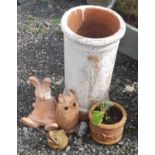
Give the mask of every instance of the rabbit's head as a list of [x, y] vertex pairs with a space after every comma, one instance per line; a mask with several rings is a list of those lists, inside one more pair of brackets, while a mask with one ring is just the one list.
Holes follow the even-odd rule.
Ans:
[[64, 113], [68, 113], [79, 110], [79, 106], [74, 92], [71, 90], [67, 93], [67, 95], [60, 94], [58, 98], [59, 109], [60, 111], [64, 111]]
[[51, 93], [51, 87], [50, 89], [51, 80], [48, 78], [43, 78], [45, 79], [41, 82], [40, 83], [39, 79], [34, 76], [31, 76], [30, 78], [29, 76], [29, 80], [31, 83], [35, 88], [35, 94], [36, 98], [40, 99], [44, 99], [47, 100], [52, 98]]

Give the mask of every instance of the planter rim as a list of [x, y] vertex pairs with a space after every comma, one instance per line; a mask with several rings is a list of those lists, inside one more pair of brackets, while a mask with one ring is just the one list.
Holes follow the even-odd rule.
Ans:
[[121, 114], [122, 112], [122, 117], [120, 121], [113, 124], [103, 124], [95, 125], [91, 123], [92, 114], [92, 110], [93, 110], [102, 103], [100, 102], [95, 103], [90, 109], [89, 112], [88, 116], [89, 114], [89, 120], [92, 125], [97, 126], [101, 128], [108, 129], [113, 129], [117, 127], [117, 128], [120, 127], [125, 124], [125, 123], [127, 119], [127, 113], [123, 106], [115, 102], [113, 102], [115, 108], [116, 107], [119, 111], [120, 109]]
[[[126, 29], [126, 25], [122, 17], [116, 12], [108, 8], [99, 6], [91, 5], [82, 5], [84, 6], [80, 6], [74, 7], [70, 9], [67, 12], [66, 11], [62, 17], [61, 22], [61, 28], [64, 34], [70, 39], [81, 44], [92, 46], [106, 46], [119, 40], [124, 36]], [[90, 8], [95, 8], [101, 10], [106, 11], [111, 14], [115, 16], [119, 21], [120, 25], [120, 27], [117, 32], [114, 33], [114, 34], [107, 37], [101, 38], [92, 38], [84, 37], [80, 35], [79, 35], [71, 30], [68, 26], [67, 21], [69, 15], [74, 11], [78, 9], [84, 10], [85, 9], [92, 9]]]

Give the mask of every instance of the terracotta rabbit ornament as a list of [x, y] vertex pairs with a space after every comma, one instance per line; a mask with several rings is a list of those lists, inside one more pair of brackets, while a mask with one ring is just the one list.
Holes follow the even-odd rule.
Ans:
[[56, 101], [54, 97], [52, 96], [51, 95], [51, 87], [50, 89], [51, 80], [48, 78], [44, 78], [44, 79], [41, 83], [36, 77], [32, 76], [28, 78], [31, 83], [35, 88], [35, 93], [36, 99], [34, 104], [32, 105], [34, 109], [33, 110], [27, 117], [23, 117], [21, 120], [24, 124], [34, 128], [36, 128], [40, 126], [44, 126], [45, 130], [49, 131], [50, 130], [59, 128], [58, 127], [58, 123], [57, 125], [55, 116], [56, 106]]
[[56, 110], [56, 114], [57, 122], [60, 128], [64, 129], [66, 133], [70, 134], [73, 133], [78, 122], [79, 116], [79, 107], [78, 102], [76, 98], [75, 94], [71, 89], [67, 94], [67, 95], [60, 94], [58, 98], [58, 101]]

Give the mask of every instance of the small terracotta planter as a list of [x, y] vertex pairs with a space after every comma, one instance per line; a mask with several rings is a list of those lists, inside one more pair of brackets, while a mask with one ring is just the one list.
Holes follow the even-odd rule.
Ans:
[[[119, 122], [112, 124], [105, 124], [93, 125], [90, 120], [90, 123], [89, 121], [90, 130], [90, 134], [93, 140], [94, 140], [98, 143], [103, 144], [114, 144], [118, 142], [122, 137], [123, 132], [124, 128], [127, 118], [127, 114], [125, 110], [120, 104], [113, 102], [113, 107], [120, 111], [122, 115], [122, 116]], [[89, 118], [91, 121], [92, 117], [92, 111], [96, 109], [101, 103], [99, 102], [93, 105], [89, 111]]]

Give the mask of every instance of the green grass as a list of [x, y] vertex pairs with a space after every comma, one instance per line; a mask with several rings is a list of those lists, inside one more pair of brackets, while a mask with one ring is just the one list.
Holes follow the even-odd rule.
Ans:
[[57, 17], [51, 20], [51, 22], [52, 24], [57, 25], [59, 26], [61, 21], [61, 18], [59, 17]]
[[57, 31], [56, 29], [54, 33], [57, 35], [63, 35], [63, 33], [61, 29], [57, 29]]
[[53, 2], [53, 0], [40, 0], [41, 3], [47, 4], [51, 2]]
[[41, 34], [46, 34], [47, 32], [47, 30], [44, 24], [40, 24], [39, 27], [35, 27], [34, 22], [34, 17], [31, 15], [27, 17], [27, 18], [29, 25], [28, 29], [29, 33], [35, 33], [39, 32]]
[[32, 24], [34, 20], [34, 17], [30, 15], [30, 16], [27, 17], [27, 19], [30, 25], [31, 24]]
[[55, 24], [55, 34], [60, 35], [62, 35], [63, 34], [61, 28], [60, 29], [61, 18], [59, 17], [57, 17], [53, 19], [52, 18], [51, 22], [54, 26]]
[[39, 25], [38, 32], [40, 32], [42, 34], [46, 34], [47, 32], [45, 25], [41, 24], [43, 25]]
[[28, 20], [29, 26], [28, 30], [31, 34], [33, 30], [33, 27], [34, 17], [31, 15], [27, 17], [27, 22]]
[[[47, 34], [47, 30], [46, 26], [42, 23], [39, 24], [39, 27], [35, 27], [34, 21], [34, 17], [31, 15], [27, 17], [27, 18], [29, 25], [28, 31], [31, 33], [35, 33], [33, 32], [35, 28], [36, 29], [36, 33], [39, 32], [37, 33], [43, 34]], [[60, 26], [61, 18], [59, 17], [57, 17], [53, 19], [49, 22], [54, 25], [55, 31], [53, 32], [57, 35], [62, 35], [63, 34], [61, 29]]]

